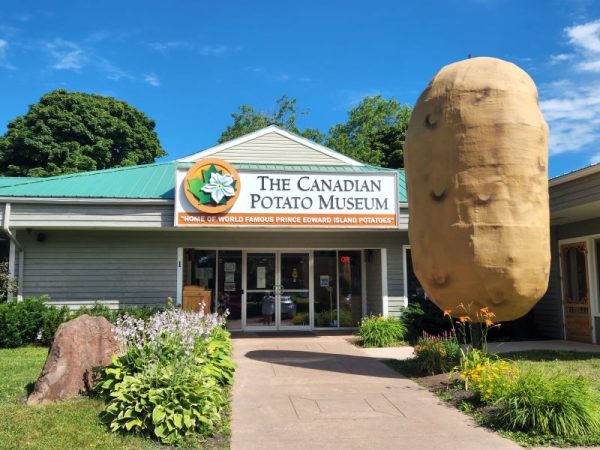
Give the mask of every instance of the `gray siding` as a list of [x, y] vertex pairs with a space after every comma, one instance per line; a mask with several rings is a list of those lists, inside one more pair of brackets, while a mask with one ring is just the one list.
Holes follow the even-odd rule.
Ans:
[[[10, 228], [113, 228], [122, 229], [133, 228], [137, 229], [144, 228], [150, 229], [163, 228], [174, 229], [174, 207], [173, 203], [157, 204], [117, 205], [111, 204], [41, 204], [13, 203], [10, 220]], [[399, 220], [401, 230], [406, 230], [408, 225], [408, 213], [407, 209], [402, 209]], [[0, 211], [4, 211], [4, 204], [0, 203]]]
[[563, 339], [564, 335], [563, 317], [560, 280], [559, 261], [559, 253], [557, 235], [557, 227], [551, 227], [551, 237], [550, 241], [551, 251], [551, 264], [548, 289], [543, 298], [538, 302], [534, 308], [534, 316], [535, 320], [536, 334], [543, 337]]
[[366, 267], [367, 309], [366, 314], [374, 314], [376, 315], [383, 314], [382, 289], [382, 275], [381, 252], [378, 248], [374, 250], [369, 250], [371, 257], [367, 256]]
[[590, 202], [600, 200], [600, 173], [596, 173], [590, 175], [549, 187], [550, 199], [550, 207], [551, 211], [557, 211]]
[[600, 218], [593, 219], [551, 227], [556, 230], [556, 241], [566, 239], [575, 238], [588, 235], [600, 234]]
[[404, 282], [403, 245], [408, 245], [408, 233], [400, 233], [398, 242], [395, 246], [387, 248], [387, 259], [388, 295], [388, 314], [399, 317], [401, 309], [404, 305], [404, 301], [406, 294], [404, 291]]
[[[46, 230], [44, 242], [37, 241], [37, 232], [20, 230], [18, 236], [25, 250], [23, 290], [25, 296], [49, 294], [53, 301], [63, 304], [76, 304], [99, 300], [117, 302], [121, 305], [143, 305], [164, 303], [167, 297], [176, 297], [176, 253], [178, 247], [215, 248], [241, 249], [246, 248], [388, 248], [388, 271], [402, 272], [402, 260], [397, 261], [389, 257], [390, 253], [401, 255], [401, 246], [406, 240], [406, 233], [398, 231], [364, 232], [321, 232], [225, 231], [188, 230], [172, 231], [118, 231]], [[391, 295], [404, 295], [395, 283], [389, 291]]]
[[232, 162], [261, 163], [286, 164], [338, 165], [347, 165], [347, 163], [292, 140], [277, 133], [273, 132], [218, 152], [213, 156]]
[[157, 204], [141, 204], [131, 205], [109, 204], [41, 204], [13, 203], [10, 220], [11, 227], [55, 227], [59, 228], [96, 227], [126, 227], [145, 228], [172, 227], [174, 223], [174, 207], [173, 203]]

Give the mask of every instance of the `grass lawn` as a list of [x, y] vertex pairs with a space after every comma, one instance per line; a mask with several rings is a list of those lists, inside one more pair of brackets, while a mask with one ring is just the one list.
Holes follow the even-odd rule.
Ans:
[[[47, 349], [38, 347], [25, 347], [14, 349], [0, 349], [0, 449], [34, 449], [57, 450], [81, 448], [98, 449], [165, 449], [166, 447], [148, 439], [111, 433], [99, 420], [99, 414], [103, 406], [102, 401], [83, 397], [54, 405], [27, 406], [23, 403], [28, 391], [39, 375], [46, 359]], [[200, 438], [189, 440], [183, 448], [229, 448], [227, 429], [224, 434], [208, 440]]]
[[[554, 371], [561, 371], [582, 376], [588, 379], [594, 388], [600, 393], [600, 353], [592, 353], [561, 351], [530, 351], [501, 354], [502, 358], [512, 361], [522, 370], [534, 368], [549, 372]], [[472, 415], [479, 424], [486, 426], [486, 415], [479, 410], [477, 404], [470, 395], [459, 386], [450, 382], [447, 374], [428, 376], [419, 373], [413, 360], [397, 361], [389, 361], [390, 366], [419, 383], [438, 395], [445, 401]], [[541, 446], [548, 445], [560, 447], [600, 445], [600, 434], [596, 436], [583, 436], [578, 439], [566, 439], [554, 436], [538, 435], [532, 433], [512, 432], [496, 430], [502, 435], [511, 439], [524, 446]]]

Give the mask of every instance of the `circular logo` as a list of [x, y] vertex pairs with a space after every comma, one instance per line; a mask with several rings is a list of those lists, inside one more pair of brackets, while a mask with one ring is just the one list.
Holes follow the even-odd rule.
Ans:
[[241, 186], [239, 174], [230, 164], [217, 158], [206, 158], [194, 164], [188, 171], [184, 180], [184, 189], [185, 195], [190, 204], [200, 211], [207, 213], [220, 213], [228, 211], [234, 204], [239, 194]]

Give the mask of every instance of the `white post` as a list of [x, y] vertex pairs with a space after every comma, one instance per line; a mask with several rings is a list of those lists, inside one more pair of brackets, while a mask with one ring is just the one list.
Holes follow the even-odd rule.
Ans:
[[387, 259], [387, 248], [381, 248], [381, 272], [382, 288], [382, 305], [383, 315], [387, 317], [389, 314], [389, 305], [388, 288], [388, 284]]
[[182, 304], [182, 300], [183, 280], [183, 248], [179, 247], [177, 250], [177, 276], [176, 274], [177, 283], [176, 281], [177, 286], [176, 305], [181, 308]]

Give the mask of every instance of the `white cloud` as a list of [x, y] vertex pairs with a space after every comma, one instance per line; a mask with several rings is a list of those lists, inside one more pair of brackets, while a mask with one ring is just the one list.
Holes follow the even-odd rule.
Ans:
[[539, 103], [550, 128], [550, 153], [555, 154], [580, 150], [589, 145], [600, 141], [600, 83], [596, 83], [582, 86], [568, 80], [563, 80], [550, 86], [542, 86], [540, 90], [543, 100]]
[[550, 63], [552, 64], [556, 64], [567, 61], [571, 60], [574, 56], [573, 54], [561, 53], [562, 54], [551, 55], [550, 58]]
[[168, 50], [177, 49], [190, 49], [193, 47], [190, 43], [183, 41], [169, 41], [165, 42], [153, 42], [146, 44], [151, 48], [162, 53], [166, 53]]
[[600, 163], [600, 153], [593, 155], [590, 159], [590, 164], [596, 164]]
[[161, 84], [160, 80], [159, 79], [155, 74], [151, 73], [145, 76], [144, 81], [151, 86], [156, 87], [160, 86]]
[[88, 63], [89, 58], [84, 50], [77, 44], [73, 42], [64, 40], [60, 38], [56, 38], [54, 41], [46, 43], [45, 46], [53, 61], [52, 68], [58, 70], [78, 70]]
[[[221, 56], [232, 49], [226, 45], [199, 45], [185, 41], [166, 41], [164, 42], [153, 42], [146, 44], [152, 49], [164, 54], [171, 50], [185, 50], [194, 52], [204, 56]], [[241, 47], [237, 47], [233, 48], [238, 51]]]
[[540, 86], [540, 106], [550, 127], [550, 153], [555, 154], [585, 150], [600, 143], [600, 81], [595, 73], [600, 72], [600, 19], [565, 28], [564, 32], [570, 49], [566, 52], [550, 56], [550, 64], [554, 65], [560, 63], [564, 64], [565, 74], [564, 78]]
[[8, 46], [9, 46], [7, 41], [3, 39], [0, 39], [0, 67], [7, 69], [14, 69], [14, 66], [11, 65], [8, 60]]
[[228, 46], [222, 45], [216, 45], [212, 46], [202, 46], [198, 48], [198, 51], [201, 55], [206, 56], [217, 56], [221, 55], [225, 53], [229, 50]]
[[576, 57], [577, 59], [576, 66], [579, 70], [593, 72], [600, 72], [600, 19], [594, 21], [566, 28], [565, 32], [568, 38], [569, 42], [575, 49], [577, 53]]

